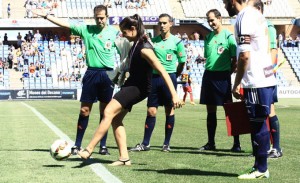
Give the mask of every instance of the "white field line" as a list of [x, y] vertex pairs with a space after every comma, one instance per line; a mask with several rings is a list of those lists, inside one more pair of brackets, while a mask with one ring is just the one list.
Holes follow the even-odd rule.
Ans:
[[[105, 168], [102, 164], [98, 163], [94, 163], [88, 166], [94, 171], [92, 172], [96, 173], [104, 182], [109, 183], [121, 183], [122, 181], [115, 176]], [[66, 140], [69, 142], [74, 143], [69, 137], [58, 128], [50, 121], [33, 107], [23, 102], [20, 103], [22, 104], [31, 110], [34, 114], [58, 136], [59, 136], [59, 138]]]

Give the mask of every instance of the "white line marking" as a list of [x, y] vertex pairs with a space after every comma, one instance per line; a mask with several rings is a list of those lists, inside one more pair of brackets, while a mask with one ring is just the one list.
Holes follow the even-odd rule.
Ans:
[[[122, 181], [115, 176], [105, 168], [102, 164], [98, 163], [94, 163], [88, 166], [94, 171], [92, 172], [96, 173], [104, 182], [111, 183], [121, 183]], [[20, 103], [32, 110], [33, 113], [45, 124], [55, 133], [62, 139], [64, 139], [73, 143], [74, 143], [69, 137], [58, 128], [50, 121], [44, 116], [40, 113], [33, 107], [23, 102]]]

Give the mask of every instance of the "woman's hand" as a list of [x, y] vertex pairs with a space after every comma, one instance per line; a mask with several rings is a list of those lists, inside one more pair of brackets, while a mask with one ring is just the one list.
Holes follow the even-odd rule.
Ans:
[[176, 97], [175, 95], [172, 100], [173, 102], [173, 106], [176, 110], [176, 108], [181, 108], [182, 107], [182, 103], [177, 94], [176, 93]]

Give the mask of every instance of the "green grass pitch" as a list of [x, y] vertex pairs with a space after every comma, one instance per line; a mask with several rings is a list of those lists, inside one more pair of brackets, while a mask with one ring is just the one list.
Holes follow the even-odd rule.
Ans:
[[[76, 101], [1, 101], [0, 106], [0, 182], [27, 182], [50, 182], [104, 182], [87, 166], [94, 162], [101, 163], [115, 176], [125, 183], [173, 183], [236, 182], [244, 182], [237, 179], [237, 175], [253, 165], [254, 159], [250, 157], [251, 151], [250, 139], [249, 135], [241, 135], [241, 144], [244, 153], [232, 153], [228, 150], [232, 147], [233, 138], [227, 136], [224, 113], [222, 108], [218, 107], [218, 125], [216, 135], [216, 141], [217, 151], [199, 152], [198, 148], [207, 142], [205, 106], [201, 105], [192, 106], [187, 103], [183, 108], [175, 111], [176, 115], [175, 127], [171, 141], [171, 152], [165, 153], [160, 151], [164, 138], [164, 128], [165, 120], [163, 108], [159, 108], [156, 126], [151, 139], [151, 150], [147, 152], [131, 153], [132, 167], [111, 167], [107, 165], [118, 159], [118, 151], [110, 128], [107, 143], [111, 156], [102, 156], [97, 153], [98, 146], [95, 150], [92, 161], [84, 162], [77, 157], [72, 157], [64, 161], [56, 161], [50, 157], [49, 150], [51, 144], [59, 137], [47, 126], [27, 107], [23, 103], [32, 106], [74, 141], [80, 103]], [[280, 121], [281, 129], [281, 145], [283, 149], [283, 157], [279, 159], [272, 159], [268, 161], [270, 174], [270, 178], [262, 181], [250, 181], [254, 182], [289, 183], [300, 183], [300, 161], [299, 157], [300, 147], [299, 133], [300, 129], [300, 99], [282, 99], [276, 105], [276, 111]], [[146, 114], [146, 102], [144, 101], [134, 107], [132, 112], [127, 115], [124, 122], [126, 128], [128, 148], [134, 146], [142, 141]], [[99, 122], [98, 103], [94, 105], [89, 124], [83, 143], [84, 148], [91, 138]]]

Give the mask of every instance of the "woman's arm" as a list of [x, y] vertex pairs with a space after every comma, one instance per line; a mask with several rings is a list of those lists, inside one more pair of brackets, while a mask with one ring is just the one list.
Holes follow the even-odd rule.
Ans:
[[157, 70], [160, 75], [164, 80], [172, 96], [172, 99], [174, 108], [178, 108], [182, 107], [181, 101], [180, 100], [173, 85], [172, 81], [169, 75], [159, 61], [156, 56], [154, 52], [150, 49], [145, 48], [141, 50], [141, 56], [148, 61], [148, 62], [152, 67], [153, 69]]

